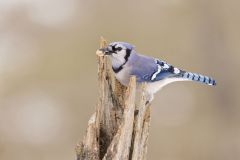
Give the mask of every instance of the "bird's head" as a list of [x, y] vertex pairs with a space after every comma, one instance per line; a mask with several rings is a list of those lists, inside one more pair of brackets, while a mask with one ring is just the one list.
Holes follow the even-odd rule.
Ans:
[[126, 63], [126, 62], [130, 56], [131, 53], [134, 48], [134, 46], [128, 43], [124, 42], [112, 42], [105, 48], [101, 48], [100, 50], [105, 54], [103, 55], [109, 56], [112, 61], [112, 63], [113, 67], [117, 67], [122, 65], [122, 64]]
[[115, 55], [119, 56], [123, 56], [124, 57], [127, 53], [128, 52], [133, 50], [134, 48], [134, 46], [128, 43], [124, 42], [113, 42], [109, 44], [106, 48], [101, 48], [100, 50], [105, 54], [103, 55], [117, 56]]

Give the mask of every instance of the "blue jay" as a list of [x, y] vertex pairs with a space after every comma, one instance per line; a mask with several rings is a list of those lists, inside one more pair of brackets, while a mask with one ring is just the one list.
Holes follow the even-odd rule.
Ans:
[[128, 85], [131, 76], [136, 76], [137, 84], [145, 82], [146, 86], [147, 98], [148, 102], [152, 101], [154, 97], [154, 94], [158, 91], [164, 86], [170, 83], [178, 81], [194, 81], [214, 86], [216, 84], [215, 80], [209, 77], [205, 76], [195, 73], [185, 71], [177, 68], [169, 64], [164, 61], [151, 57], [145, 56], [137, 53], [134, 46], [128, 43], [124, 42], [112, 42], [105, 48], [101, 48], [103, 55], [109, 56], [112, 63], [112, 68], [118, 81], [122, 84], [126, 86]]

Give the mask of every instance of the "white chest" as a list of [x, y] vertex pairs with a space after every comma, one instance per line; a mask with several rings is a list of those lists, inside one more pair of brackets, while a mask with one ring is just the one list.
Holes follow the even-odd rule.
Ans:
[[127, 86], [130, 80], [130, 75], [129, 71], [124, 68], [122, 70], [115, 74], [116, 77], [119, 82], [124, 85]]

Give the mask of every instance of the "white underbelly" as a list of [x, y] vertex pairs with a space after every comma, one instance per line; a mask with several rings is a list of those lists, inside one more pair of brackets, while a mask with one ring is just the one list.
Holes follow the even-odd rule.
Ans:
[[127, 70], [123, 68], [121, 71], [116, 74], [115, 75], [118, 81], [122, 84], [126, 86], [128, 86], [128, 84], [130, 80], [130, 75], [128, 70], [127, 72]]
[[147, 83], [146, 87], [146, 91], [151, 94], [154, 94], [162, 88], [168, 84], [173, 82], [180, 81], [186, 81], [186, 79], [180, 78], [169, 78], [161, 80], [155, 82], [151, 82]]

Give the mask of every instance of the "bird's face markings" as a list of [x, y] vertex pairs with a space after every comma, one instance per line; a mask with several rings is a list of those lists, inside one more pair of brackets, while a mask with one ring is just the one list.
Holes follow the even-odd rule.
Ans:
[[119, 43], [111, 43], [108, 47], [111, 51], [112, 54], [110, 55], [117, 58], [124, 57], [126, 54], [126, 47], [123, 45]]
[[110, 43], [106, 48], [101, 49], [104, 53], [104, 55], [108, 55], [112, 61], [112, 65], [114, 69], [118, 69], [120, 67], [122, 68], [128, 60], [128, 59], [130, 56], [131, 52], [134, 47], [131, 45], [127, 43], [123, 42], [112, 42], [114, 43]]
[[113, 44], [109, 46], [112, 47], [112, 51], [117, 54], [119, 52], [124, 48], [125, 49], [126, 49], [123, 45], [119, 44]]

